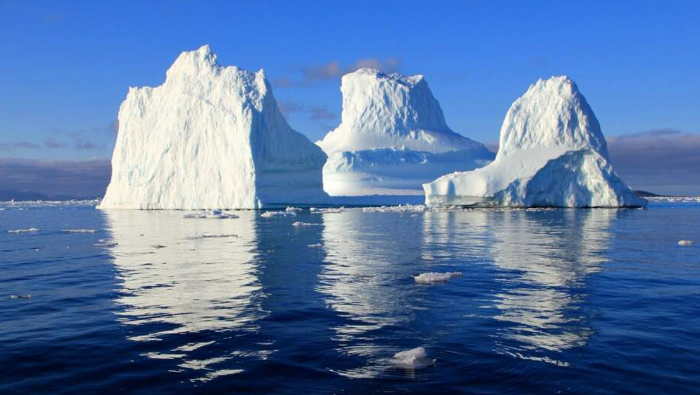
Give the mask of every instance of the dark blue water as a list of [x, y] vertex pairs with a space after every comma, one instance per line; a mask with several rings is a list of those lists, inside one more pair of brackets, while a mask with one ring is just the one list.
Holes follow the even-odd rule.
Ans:
[[[0, 394], [146, 393], [488, 393], [675, 394], [700, 393], [700, 246], [679, 247], [680, 239], [700, 241], [700, 203], [654, 204], [645, 210], [482, 210], [455, 212], [366, 212], [354, 209], [338, 213], [301, 212], [295, 217], [264, 218], [252, 211], [238, 213], [239, 219], [185, 219], [182, 212], [100, 211], [88, 206], [29, 207], [7, 206], [0, 213]], [[423, 369], [402, 369], [392, 363], [394, 353], [422, 346], [435, 363]], [[412, 277], [422, 272], [462, 271], [463, 276], [439, 285], [417, 285]], [[62, 229], [95, 229], [96, 233], [66, 233]], [[7, 233], [8, 229], [39, 228], [37, 232]], [[298, 221], [314, 225], [293, 226]]]

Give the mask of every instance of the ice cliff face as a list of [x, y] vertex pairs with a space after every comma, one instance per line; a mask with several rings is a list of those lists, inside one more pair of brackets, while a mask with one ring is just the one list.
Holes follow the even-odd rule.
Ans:
[[481, 144], [453, 132], [447, 125], [442, 111], [423, 76], [419, 75], [405, 77], [397, 74], [387, 75], [372, 69], [361, 69], [342, 78], [343, 109], [341, 124], [317, 143], [330, 156], [324, 168], [324, 189], [332, 195], [405, 194], [421, 194], [421, 184], [448, 172], [473, 169], [485, 165], [495, 156]]
[[313, 203], [326, 196], [322, 189], [322, 168], [327, 156], [303, 135], [293, 130], [280, 113], [264, 71], [249, 72], [233, 66], [223, 67], [217, 64], [215, 55], [207, 45], [195, 51], [182, 53], [167, 72], [166, 81], [159, 87], [131, 88], [119, 111], [119, 132], [112, 160], [112, 178], [100, 208], [165, 209], [258, 208], [265, 204], [304, 202]]
[[448, 174], [424, 186], [427, 204], [433, 205], [448, 204], [475, 204], [517, 206], [599, 207], [641, 206], [646, 205], [646, 201], [635, 196], [614, 172], [609, 162], [606, 142], [594, 113], [572, 80], [564, 76], [539, 81], [512, 105], [507, 114], [501, 130], [499, 151], [494, 162], [483, 168], [468, 172]]

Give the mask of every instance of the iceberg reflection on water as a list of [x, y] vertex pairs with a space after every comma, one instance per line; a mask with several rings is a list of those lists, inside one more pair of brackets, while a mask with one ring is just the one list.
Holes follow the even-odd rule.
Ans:
[[[146, 352], [145, 356], [156, 359], [171, 359], [179, 361], [178, 367], [183, 369], [204, 370], [203, 381], [225, 374], [239, 373], [243, 369], [217, 369], [216, 365], [241, 354], [240, 350], [227, 350], [225, 346], [217, 343], [217, 333], [235, 330], [239, 332], [256, 332], [259, 327], [257, 321], [264, 315], [260, 308], [262, 294], [258, 274], [255, 237], [255, 221], [253, 212], [240, 212], [240, 218], [214, 221], [209, 219], [196, 220], [184, 219], [182, 213], [177, 211], [137, 211], [107, 210], [106, 214], [113, 243], [110, 247], [121, 288], [116, 303], [122, 308], [118, 310], [119, 321], [129, 328], [129, 340], [151, 344], [164, 341], [173, 345], [172, 349]], [[176, 336], [184, 334], [190, 339], [196, 334], [199, 341], [183, 344]], [[258, 350], [247, 354], [263, 357], [267, 350]]]
[[[322, 347], [326, 360], [324, 370], [349, 378], [370, 378], [396, 373], [390, 357], [403, 350], [422, 347], [440, 363], [440, 343], [458, 344], [467, 359], [471, 350], [567, 366], [566, 358], [557, 358], [565, 350], [585, 345], [592, 333], [587, 315], [578, 309], [586, 296], [586, 278], [601, 269], [610, 236], [607, 231], [618, 210], [566, 210], [442, 209], [405, 211], [348, 209], [320, 213], [301, 211], [294, 217], [265, 218], [252, 211], [237, 213], [240, 218], [221, 220], [183, 218], [181, 212], [106, 211], [111, 237], [109, 248], [122, 286], [117, 300], [119, 321], [128, 328], [128, 339], [145, 345], [143, 357], [176, 360], [176, 371], [199, 371], [194, 380], [206, 380], [259, 368], [271, 356], [276, 362], [295, 366], [306, 351]], [[463, 272], [449, 282], [430, 287], [416, 285], [414, 276], [425, 273]], [[305, 322], [309, 314], [324, 323], [321, 328]], [[294, 226], [300, 220], [317, 226]]]

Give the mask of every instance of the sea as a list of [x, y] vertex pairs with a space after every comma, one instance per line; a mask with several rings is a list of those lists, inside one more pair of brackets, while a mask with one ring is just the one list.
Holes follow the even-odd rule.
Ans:
[[[424, 394], [700, 394], [700, 198], [653, 199], [646, 209], [429, 209], [420, 205], [208, 213], [172, 211], [97, 211], [94, 201], [0, 203], [0, 394], [220, 394]], [[425, 273], [438, 273], [438, 281], [421, 282], [415, 277]]]

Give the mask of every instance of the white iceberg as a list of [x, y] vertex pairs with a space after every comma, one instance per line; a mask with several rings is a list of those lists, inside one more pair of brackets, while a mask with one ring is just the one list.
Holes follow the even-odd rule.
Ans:
[[500, 133], [500, 148], [493, 163], [483, 168], [472, 171], [449, 174], [423, 186], [426, 194], [426, 204], [433, 206], [446, 205], [491, 205], [536, 207], [540, 206], [563, 207], [598, 207], [645, 206], [647, 202], [633, 194], [629, 187], [615, 174], [609, 160], [606, 142], [594, 113], [572, 80], [565, 76], [538, 81], [521, 97], [513, 103], [506, 116]]
[[195, 51], [183, 52], [169, 69], [164, 83], [157, 87], [131, 88], [119, 111], [119, 131], [112, 160], [112, 178], [104, 198], [97, 208], [154, 209], [244, 209], [259, 208], [265, 205], [301, 202], [317, 202], [327, 197], [322, 189], [322, 168], [327, 156], [303, 135], [293, 130], [281, 114], [263, 70], [251, 72], [232, 66], [224, 67], [217, 64], [215, 55], [206, 44]]
[[421, 185], [449, 172], [469, 170], [486, 165], [494, 158], [494, 154], [481, 144], [457, 134], [447, 126], [442, 110], [422, 75], [402, 76], [397, 74], [387, 75], [372, 69], [361, 69], [342, 77], [343, 108], [341, 124], [317, 143], [328, 155], [328, 160], [323, 169], [324, 190], [332, 196], [383, 195], [422, 195]]
[[679, 242], [678, 240], [678, 245], [681, 246], [690, 246], [694, 244], [695, 243], [691, 240], [680, 240]]

